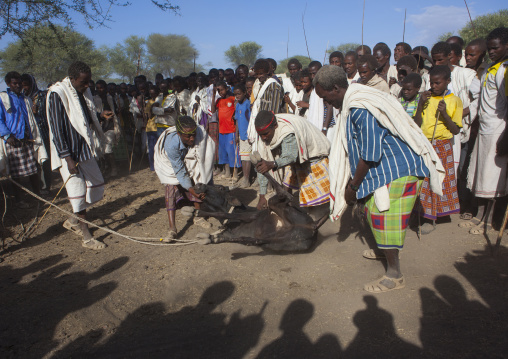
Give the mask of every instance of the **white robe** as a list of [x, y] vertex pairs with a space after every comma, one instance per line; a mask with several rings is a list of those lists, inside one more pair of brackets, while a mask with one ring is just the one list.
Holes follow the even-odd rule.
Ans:
[[307, 114], [306, 118], [311, 124], [321, 131], [323, 127], [324, 123], [324, 104], [323, 99], [316, 94], [315, 89], [313, 89], [310, 96], [309, 101], [309, 107], [306, 114]]

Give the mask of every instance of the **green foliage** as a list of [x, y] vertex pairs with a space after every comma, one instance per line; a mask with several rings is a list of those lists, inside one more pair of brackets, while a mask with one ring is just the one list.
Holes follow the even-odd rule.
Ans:
[[23, 38], [8, 45], [0, 54], [0, 69], [3, 75], [10, 71], [26, 72], [34, 75], [42, 84], [60, 80], [67, 76], [68, 65], [77, 60], [83, 61], [90, 65], [95, 78], [106, 76], [110, 73], [109, 63], [104, 48], [96, 49], [92, 40], [68, 27], [55, 26], [46, 24], [29, 29], [23, 34]]
[[[105, 26], [113, 20], [114, 7], [119, 7], [130, 6], [129, 2], [122, 0], [39, 0], [35, 1], [19, 0], [2, 0], [0, 3], [0, 38], [4, 35], [8, 33], [21, 38], [29, 29], [42, 23], [58, 23], [63, 24], [68, 27], [73, 27], [74, 24], [73, 17], [77, 16], [82, 18], [89, 28]], [[151, 3], [160, 10], [177, 14], [179, 13], [179, 6], [175, 6], [168, 0], [150, 0]]]
[[282, 60], [278, 62], [278, 65], [276, 70], [275, 73], [279, 74], [286, 73], [287, 76], [289, 76], [289, 72], [287, 66], [290, 59], [295, 58], [299, 60], [302, 65], [302, 68], [306, 68], [312, 60], [307, 56], [301, 55], [297, 55]]
[[146, 39], [133, 35], [125, 39], [122, 44], [118, 43], [112, 48], [108, 50], [108, 56], [111, 66], [112, 71], [118, 75], [123, 81], [132, 82], [134, 78], [138, 73], [138, 60], [139, 62], [139, 69], [140, 73], [147, 71], [147, 60], [145, 42]]
[[476, 17], [473, 21], [476, 30], [477, 36], [475, 34], [470, 22], [465, 26], [459, 30], [459, 34], [464, 40], [466, 44], [475, 39], [476, 38], [486, 38], [489, 33], [494, 29], [498, 27], [508, 27], [508, 9], [504, 9], [496, 12]]
[[[154, 33], [147, 37], [146, 44], [150, 69], [154, 73], [161, 72], [165, 77], [179, 75], [186, 76], [194, 70], [194, 59], [198, 57], [199, 53], [192, 44], [187, 36], [170, 34], [165, 35]], [[195, 68], [198, 70], [201, 68]]]
[[262, 46], [256, 43], [257, 42], [248, 41], [242, 43], [237, 46], [231, 46], [225, 53], [225, 59], [235, 67], [239, 66], [241, 64], [246, 64], [249, 68], [254, 65], [254, 63], [257, 59], [261, 57]]
[[344, 43], [337, 46], [331, 46], [327, 51], [328, 55], [329, 54], [335, 51], [339, 51], [343, 53], [345, 55], [347, 52], [352, 51], [356, 51], [357, 47], [361, 46], [361, 44], [357, 43]]
[[[484, 15], [478, 16], [473, 19], [474, 27], [476, 31], [476, 35], [470, 21], [464, 27], [457, 31], [458, 35], [464, 39], [465, 44], [467, 44], [471, 41], [477, 38], [486, 38], [489, 33], [494, 29], [498, 27], [508, 27], [508, 9], [503, 9], [496, 12]], [[438, 39], [440, 41], [445, 41], [450, 37], [454, 35], [454, 33], [450, 32], [441, 35]]]

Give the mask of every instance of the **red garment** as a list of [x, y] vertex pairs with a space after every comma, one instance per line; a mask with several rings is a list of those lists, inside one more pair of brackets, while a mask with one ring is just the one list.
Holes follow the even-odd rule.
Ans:
[[235, 122], [233, 118], [235, 111], [235, 105], [234, 107], [235, 97], [231, 96], [226, 98], [221, 98], [217, 100], [216, 106], [218, 110], [219, 126], [219, 134], [227, 134], [236, 132], [236, 127]]

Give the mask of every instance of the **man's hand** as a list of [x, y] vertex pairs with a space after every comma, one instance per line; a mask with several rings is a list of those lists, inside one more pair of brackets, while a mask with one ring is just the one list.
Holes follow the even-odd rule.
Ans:
[[296, 101], [296, 105], [301, 108], [309, 108], [309, 103], [304, 101], [298, 101], [297, 103]]
[[78, 174], [78, 171], [77, 166], [74, 161], [70, 156], [68, 156], [64, 158], [66, 160], [69, 173], [72, 175]]
[[446, 104], [444, 100], [441, 100], [438, 105], [438, 110], [443, 117], [445, 117], [447, 113], [446, 112]]
[[15, 137], [11, 135], [6, 141], [10, 146], [14, 146], [16, 143], [16, 139]]
[[258, 203], [256, 207], [259, 210], [267, 209], [268, 208], [268, 204], [265, 195], [261, 195], [260, 194]]
[[260, 173], [263, 174], [267, 172], [273, 168], [275, 163], [273, 162], [266, 161], [262, 159], [256, 166], [256, 170]]
[[195, 191], [194, 187], [190, 187], [188, 191], [195, 197], [201, 199], [199, 200], [204, 200], [206, 196], [206, 194], [204, 193], [199, 193], [199, 194]]
[[356, 192], [352, 190], [348, 183], [345, 191], [345, 195], [344, 196], [347, 204], [349, 205], [353, 205], [356, 201], [357, 199]]
[[390, 77], [389, 83], [389, 87], [390, 87], [396, 83], [397, 81], [397, 79], [393, 77]]
[[104, 110], [106, 111], [103, 111], [100, 115], [100, 117], [106, 120], [109, 120], [113, 118], [114, 114], [112, 111]]

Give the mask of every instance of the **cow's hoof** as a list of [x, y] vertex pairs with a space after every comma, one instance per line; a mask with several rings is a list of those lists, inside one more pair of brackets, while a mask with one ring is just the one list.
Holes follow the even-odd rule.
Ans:
[[198, 233], [196, 236], [196, 240], [198, 244], [204, 245], [211, 244], [212, 242], [210, 237], [212, 237], [207, 233]]
[[181, 210], [182, 215], [183, 215], [190, 218], [194, 216], [195, 208], [190, 206], [184, 206], [186, 207], [182, 207]]

